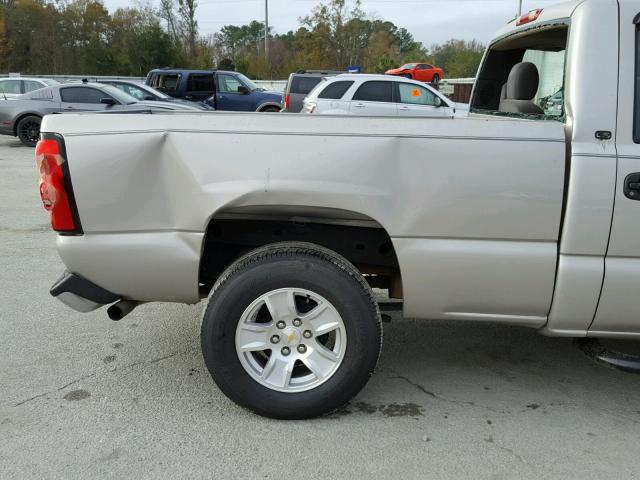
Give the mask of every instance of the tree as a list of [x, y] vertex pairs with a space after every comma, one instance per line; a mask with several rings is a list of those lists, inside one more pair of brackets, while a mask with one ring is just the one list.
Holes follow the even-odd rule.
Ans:
[[233, 62], [230, 58], [223, 58], [222, 60], [218, 62], [217, 67], [220, 70], [232, 71], [236, 68], [234, 63]]
[[183, 41], [191, 58], [195, 58], [197, 55], [198, 31], [198, 25], [195, 19], [195, 15], [197, 7], [197, 2], [194, 0], [178, 0], [178, 15], [181, 34]]
[[471, 41], [467, 41], [456, 39], [452, 39], [440, 45], [435, 45], [431, 47], [430, 54], [434, 62], [444, 70], [446, 75], [450, 77], [471, 77], [475, 76], [484, 52], [484, 46], [475, 40]]
[[[292, 72], [304, 69], [344, 69], [349, 65], [359, 65], [367, 72], [383, 72], [388, 68], [412, 61], [431, 61], [444, 68], [448, 76], [474, 76], [484, 48], [479, 43], [456, 40], [433, 46], [429, 52], [404, 28], [400, 28], [391, 22], [368, 15], [362, 10], [360, 0], [326, 0], [314, 7], [308, 15], [300, 19], [300, 28], [281, 34], [270, 31], [270, 59], [266, 63], [264, 52], [264, 22], [254, 20], [245, 25], [225, 25], [217, 33], [204, 37], [200, 35], [196, 18], [198, 0], [160, 0], [157, 10], [146, 4], [118, 9], [110, 14], [101, 0], [0, 0], [0, 70], [27, 73], [144, 76], [151, 68], [165, 66], [200, 68], [209, 68], [217, 64], [218, 68], [234, 69], [256, 79], [285, 78]], [[54, 44], [57, 48], [41, 48]]]

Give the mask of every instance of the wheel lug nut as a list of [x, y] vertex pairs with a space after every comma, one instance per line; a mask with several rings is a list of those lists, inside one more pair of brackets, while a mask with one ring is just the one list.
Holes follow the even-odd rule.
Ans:
[[281, 320], [276, 323], [277, 328], [280, 329], [284, 329], [286, 327], [286, 323], [285, 322]]
[[282, 355], [286, 356], [290, 354], [290, 348], [285, 346], [281, 350]]
[[276, 344], [280, 341], [280, 337], [277, 335], [273, 335], [271, 338], [271, 343]]
[[299, 327], [302, 323], [302, 321], [298, 318], [297, 318], [293, 320], [293, 325], [297, 327]]
[[297, 348], [298, 352], [302, 354], [306, 352], [307, 351], [307, 347], [303, 344], [299, 344]]
[[304, 338], [306, 338], [308, 339], [312, 337], [312, 332], [309, 330], [305, 330], [303, 333]]

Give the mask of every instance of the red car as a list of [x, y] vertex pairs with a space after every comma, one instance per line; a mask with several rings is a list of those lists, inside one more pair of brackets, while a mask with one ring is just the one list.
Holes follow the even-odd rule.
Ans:
[[418, 81], [427, 82], [437, 85], [444, 75], [443, 71], [441, 68], [425, 63], [411, 63], [403, 65], [399, 68], [389, 70], [384, 73], [390, 75], [402, 76], [413, 79]]

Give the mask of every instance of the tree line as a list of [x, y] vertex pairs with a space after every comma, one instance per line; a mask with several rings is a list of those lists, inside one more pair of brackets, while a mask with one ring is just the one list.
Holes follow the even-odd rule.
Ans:
[[117, 9], [111, 14], [101, 0], [0, 0], [0, 72], [19, 72], [26, 74], [145, 75], [152, 68], [167, 66], [191, 68], [211, 68], [234, 69], [256, 79], [284, 79], [291, 72], [306, 69], [322, 69], [343, 70], [350, 65], [360, 65], [365, 72], [379, 73], [407, 62], [428, 61], [442, 67], [448, 77], [475, 76], [484, 48], [479, 42], [452, 39], [443, 44], [426, 47], [407, 30], [388, 21], [370, 16], [361, 7], [360, 0], [325, 0], [300, 19], [297, 30], [281, 34], [269, 31], [269, 55], [266, 59], [264, 41], [264, 23], [256, 20], [242, 26], [226, 25], [214, 34], [201, 35], [196, 18], [198, 0], [161, 0], [158, 9], [149, 4]]

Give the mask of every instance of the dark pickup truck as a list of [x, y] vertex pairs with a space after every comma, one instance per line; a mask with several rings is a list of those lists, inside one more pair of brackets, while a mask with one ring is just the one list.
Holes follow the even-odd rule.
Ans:
[[239, 111], [275, 112], [282, 110], [282, 92], [268, 91], [259, 87], [243, 74], [236, 72], [216, 70], [195, 70], [162, 68], [151, 70], [146, 77], [146, 84], [172, 97], [198, 102], [203, 101], [218, 110]]

